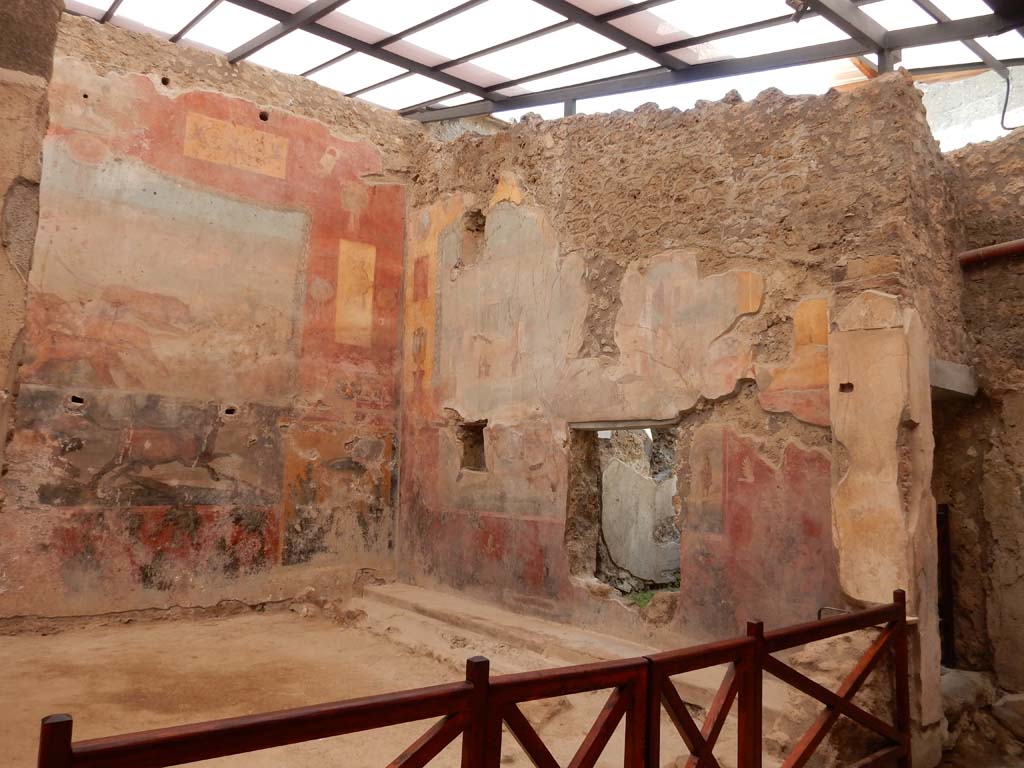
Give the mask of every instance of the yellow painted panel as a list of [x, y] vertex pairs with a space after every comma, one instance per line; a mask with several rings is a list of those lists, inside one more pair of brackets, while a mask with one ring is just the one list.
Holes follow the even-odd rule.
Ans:
[[337, 293], [336, 301], [335, 340], [340, 343], [369, 347], [372, 340], [374, 281], [376, 250], [374, 245], [344, 240], [339, 240]]
[[282, 179], [286, 176], [289, 139], [282, 136], [249, 128], [196, 113], [189, 113], [186, 118], [186, 126], [184, 152], [186, 156]]

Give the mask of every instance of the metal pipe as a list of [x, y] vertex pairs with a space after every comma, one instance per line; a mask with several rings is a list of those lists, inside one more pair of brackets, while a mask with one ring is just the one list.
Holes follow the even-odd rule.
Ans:
[[1018, 239], [962, 252], [959, 257], [961, 267], [965, 267], [979, 263], [1001, 258], [1024, 255], [1024, 239]]

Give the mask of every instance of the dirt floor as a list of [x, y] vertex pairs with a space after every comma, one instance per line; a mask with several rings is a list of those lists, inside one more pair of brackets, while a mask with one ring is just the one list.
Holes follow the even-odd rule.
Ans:
[[[0, 637], [0, 654], [6, 679], [0, 697], [0, 765], [24, 767], [34, 764], [39, 720], [45, 714], [66, 712], [74, 715], [76, 740], [130, 731], [247, 714], [459, 680], [466, 651], [458, 637], [449, 638], [450, 655], [418, 651], [388, 638], [388, 627], [346, 627], [322, 617], [304, 617], [284, 609], [217, 618], [152, 621], [112, 622], [44, 634], [38, 631]], [[205, 765], [289, 768], [331, 765], [380, 766], [393, 759], [428, 727], [429, 721], [212, 761]], [[599, 693], [542, 702], [525, 710], [561, 763], [567, 764], [607, 696]], [[622, 725], [598, 765], [621, 765]], [[506, 736], [502, 762], [507, 765], [529, 765], [516, 744]], [[458, 739], [435, 761], [438, 766], [457, 766], [460, 748]]]

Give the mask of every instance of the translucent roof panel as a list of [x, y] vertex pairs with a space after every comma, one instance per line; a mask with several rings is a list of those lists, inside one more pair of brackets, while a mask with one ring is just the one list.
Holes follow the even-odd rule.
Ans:
[[967, 63], [980, 62], [980, 58], [973, 53], [961, 42], [944, 43], [903, 49], [901, 66], [909, 70], [948, 65]]
[[535, 92], [572, 85], [649, 69], [658, 67], [655, 63], [640, 54], [627, 54], [610, 60], [578, 68], [558, 74], [525, 82], [517, 86], [518, 89]]
[[113, 18], [114, 22], [122, 26], [140, 28], [154, 32], [166, 37], [176, 34], [209, 5], [209, 0], [177, 0], [173, 3], [162, 0], [124, 0]]
[[98, 20], [107, 10], [110, 7], [112, 0], [66, 0], [65, 5], [67, 9], [90, 17]]
[[543, 35], [532, 40], [471, 60], [470, 64], [492, 72], [499, 73], [507, 79], [515, 79], [621, 50], [622, 46], [603, 36], [577, 25]]
[[715, 32], [781, 16], [791, 15], [794, 11], [782, 0], [720, 0], [716, 2], [695, 2], [691, 0], [675, 0], [664, 5], [656, 6], [647, 11], [614, 20], [612, 24], [652, 44], [661, 44]]
[[985, 38], [981, 38], [977, 40], [987, 51], [997, 58], [1004, 59], [1024, 58], [1024, 37], [1016, 31], [1010, 31], [1001, 35]]
[[185, 36], [184, 40], [222, 52], [229, 52], [277, 24], [273, 19], [248, 10], [229, 2], [223, 2], [202, 20]]
[[355, 53], [311, 75], [311, 79], [325, 86], [347, 94], [357, 91], [396, 76], [405, 71], [400, 67], [362, 53]]
[[716, 40], [672, 52], [689, 64], [726, 58], [741, 58], [849, 39], [841, 30], [822, 17], [816, 16], [802, 19], [799, 23], [789, 22], [768, 28]]
[[675, 107], [685, 110], [693, 107], [697, 100], [718, 100], [731, 90], [736, 89], [744, 99], [750, 99], [768, 88], [777, 88], [788, 94], [822, 94], [838, 84], [866, 79], [847, 59], [751, 74], [684, 84], [643, 91], [582, 100], [577, 101], [577, 111], [581, 113], [607, 112], [619, 109], [634, 109], [644, 103], [653, 102], [664, 108]]
[[934, 19], [912, 0], [884, 0], [881, 2], [869, 3], [861, 7], [863, 11], [887, 30], [896, 30], [935, 23]]
[[409, 36], [406, 41], [418, 47], [439, 54], [446, 59], [453, 59], [518, 37], [564, 20], [562, 16], [554, 13], [529, 0], [488, 0], [482, 4]]
[[481, 100], [477, 95], [467, 93], [444, 99], [438, 102], [438, 106], [449, 107], [456, 106], [481, 101]]
[[291, 74], [301, 74], [346, 52], [347, 48], [301, 29], [288, 34], [253, 54], [248, 61]]
[[342, 16], [354, 19], [389, 35], [393, 35], [454, 8], [461, 4], [464, 0], [349, 0], [329, 17]]
[[398, 109], [415, 105], [436, 98], [458, 92], [454, 88], [419, 74], [413, 74], [399, 80], [361, 94], [360, 98], [387, 108]]

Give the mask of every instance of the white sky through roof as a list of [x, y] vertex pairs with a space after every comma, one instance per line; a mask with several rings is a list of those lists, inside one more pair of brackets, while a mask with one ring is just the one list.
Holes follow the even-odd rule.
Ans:
[[209, 0], [175, 0], [175, 2], [155, 2], [151, 0], [124, 0], [114, 17], [115, 23], [122, 23], [126, 26], [140, 26], [160, 33], [168, 37], [179, 32], [209, 4]]
[[258, 64], [291, 74], [300, 74], [309, 70], [346, 52], [348, 48], [302, 30], [295, 30], [253, 54], [248, 60]]
[[[250, 62], [292, 74], [307, 72], [345, 54], [341, 60], [310, 75], [314, 81], [345, 94], [367, 90], [359, 97], [397, 110], [437, 99], [443, 107], [480, 100], [431, 76], [409, 72], [419, 66], [436, 68], [471, 85], [505, 96], [548, 90], [657, 68], [653, 61], [530, 0], [486, 0], [389, 45], [386, 51], [401, 58], [388, 62], [304, 30], [293, 31], [249, 57]], [[612, 21], [616, 27], [655, 47], [793, 13], [784, 0], [673, 0]], [[735, 86], [747, 97], [749, 90], [775, 86], [789, 93], [817, 93], [833, 85], [864, 78], [847, 59], [714, 81], [580, 101], [589, 109], [611, 109], [667, 98], [663, 106], [682, 105], [697, 98], [716, 98]], [[849, 39], [844, 32], [819, 15], [672, 51], [672, 55], [689, 64], [760, 55]], [[322, 20], [323, 26], [371, 45], [461, 6], [465, 0], [348, 0]], [[224, 0], [188, 32], [185, 42], [228, 53], [275, 25], [276, 20]], [[209, 0], [123, 0], [112, 22], [137, 29], [149, 29], [166, 38], [178, 32], [209, 4]], [[880, 0], [863, 4], [861, 9], [886, 29], [895, 30], [936, 23], [914, 0]], [[903, 50], [903, 67], [914, 69], [978, 63], [979, 58], [958, 41]], [[1014, 31], [999, 36], [977, 40], [999, 59], [1024, 58], [1024, 37]], [[985, 0], [932, 0], [953, 20], [992, 13]], [[443, 63], [558, 24], [564, 28], [441, 70]], [[577, 7], [594, 15], [631, 6], [641, 0], [572, 0]], [[111, 0], [67, 0], [67, 9], [98, 18], [110, 7]], [[306, 6], [313, 0], [264, 0], [289, 14]], [[546, 76], [542, 73], [599, 57], [607, 60]], [[523, 80], [519, 85], [501, 87], [506, 81]], [[561, 113], [559, 103], [546, 112]], [[393, 84], [385, 81], [405, 74]]]
[[185, 40], [222, 52], [229, 52], [246, 42], [264, 32], [277, 23], [273, 19], [248, 10], [229, 2], [223, 2], [202, 20], [185, 36]]

